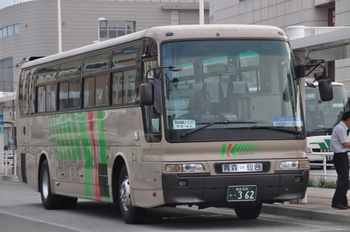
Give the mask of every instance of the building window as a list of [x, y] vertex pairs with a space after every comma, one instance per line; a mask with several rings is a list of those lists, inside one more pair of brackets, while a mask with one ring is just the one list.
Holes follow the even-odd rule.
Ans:
[[7, 27], [0, 28], [0, 38], [5, 38], [5, 37], [14, 35], [19, 34], [19, 24], [12, 24], [14, 25], [5, 26]]
[[19, 29], [19, 24], [15, 24], [13, 25], [14, 27], [14, 34], [19, 34], [20, 28]]
[[10, 59], [0, 60], [0, 91], [7, 92], [13, 92], [13, 60], [12, 58], [8, 58]]
[[3, 27], [5, 28], [2, 28], [2, 33], [3, 31], [2, 35], [3, 39], [5, 37], [7, 37], [7, 27]]
[[135, 32], [135, 24], [137, 24], [133, 21], [101, 21], [100, 24], [100, 38], [114, 38], [118, 37]]

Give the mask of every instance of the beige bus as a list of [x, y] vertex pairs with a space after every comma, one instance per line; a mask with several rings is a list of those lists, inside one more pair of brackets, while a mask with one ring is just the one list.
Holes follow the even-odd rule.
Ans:
[[157, 27], [57, 54], [30, 61], [22, 65], [17, 93], [17, 126], [18, 170], [20, 181], [40, 192], [43, 205], [46, 209], [75, 208], [78, 197], [113, 203], [120, 212], [126, 223], [142, 223], [146, 218], [147, 209], [163, 206], [195, 205], [199, 208], [214, 207], [232, 207], [240, 219], [254, 219], [259, 216], [263, 203], [281, 202], [304, 198], [309, 178], [309, 161], [306, 154], [306, 138], [300, 88], [301, 82], [296, 75], [293, 55], [286, 35], [281, 29], [270, 26], [242, 25], [181, 25]]

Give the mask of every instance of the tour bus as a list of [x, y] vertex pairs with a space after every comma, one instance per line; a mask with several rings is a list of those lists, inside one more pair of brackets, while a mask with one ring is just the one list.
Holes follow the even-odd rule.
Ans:
[[350, 111], [350, 108], [348, 103], [347, 92], [343, 83], [332, 82], [333, 99], [330, 101], [322, 101], [319, 94], [318, 83], [316, 82], [311, 85], [305, 84], [305, 105], [307, 140], [307, 152], [310, 162], [319, 163], [333, 163], [333, 152], [330, 151], [330, 140], [332, 131], [335, 125], [339, 123], [344, 112]]
[[196, 206], [200, 209], [208, 207], [233, 207], [239, 219], [254, 219], [259, 216], [263, 203], [282, 202], [304, 198], [309, 178], [309, 162], [306, 152], [306, 136], [300, 87], [302, 78], [298, 78], [294, 58], [285, 33], [277, 27], [250, 25], [181, 25], [157, 27], [30, 61], [22, 65], [19, 80], [17, 101], [18, 174], [21, 181], [40, 193], [43, 205], [46, 209], [75, 208], [78, 197], [112, 203], [120, 212], [125, 223], [142, 223], [146, 218], [147, 209], [164, 206], [175, 207], [181, 205]]

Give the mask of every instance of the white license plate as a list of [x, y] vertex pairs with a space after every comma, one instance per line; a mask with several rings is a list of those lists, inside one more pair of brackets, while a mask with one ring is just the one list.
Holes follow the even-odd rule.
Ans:
[[222, 164], [222, 171], [223, 173], [227, 173], [246, 172], [262, 172], [263, 170], [263, 164], [261, 163], [236, 163], [232, 164]]
[[257, 187], [256, 185], [243, 185], [241, 186], [228, 186], [227, 197], [227, 201], [256, 201]]

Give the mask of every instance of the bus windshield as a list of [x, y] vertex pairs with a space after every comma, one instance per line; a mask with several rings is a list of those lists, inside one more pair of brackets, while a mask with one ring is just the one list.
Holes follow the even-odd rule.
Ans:
[[305, 98], [306, 102], [305, 106], [306, 110], [306, 125], [307, 135], [310, 136], [322, 135], [331, 134], [333, 127], [338, 124], [341, 119], [342, 115], [345, 111], [349, 111], [348, 99], [344, 85], [338, 85], [332, 84], [333, 92], [333, 99], [330, 101], [321, 101], [319, 94], [319, 90], [316, 84], [316, 88], [306, 87], [306, 91]]
[[[164, 69], [165, 109], [166, 133], [168, 141], [184, 140], [189, 141], [204, 141], [208, 138], [221, 141], [225, 140], [264, 139], [272, 140], [281, 139], [293, 139], [303, 137], [303, 127], [300, 96], [298, 84], [293, 68], [291, 50], [285, 41], [257, 40], [214, 40], [207, 41], [193, 41], [164, 43], [162, 47], [162, 59], [163, 65], [171, 65], [182, 66], [183, 70], [178, 72], [171, 72]], [[268, 130], [269, 136], [265, 136]]]

